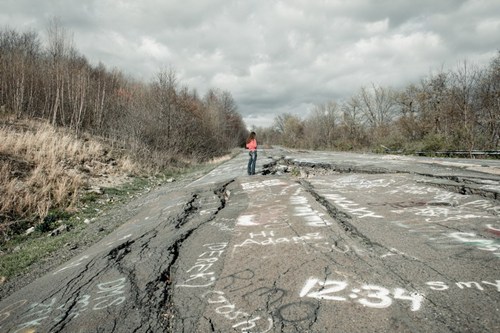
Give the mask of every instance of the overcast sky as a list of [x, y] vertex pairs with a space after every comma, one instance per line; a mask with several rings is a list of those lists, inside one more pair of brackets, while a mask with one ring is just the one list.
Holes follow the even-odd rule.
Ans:
[[230, 91], [247, 126], [269, 126], [276, 115], [286, 112], [303, 116], [316, 104], [351, 97], [362, 86], [373, 84], [398, 88], [427, 76], [433, 71], [453, 69], [463, 60], [485, 67], [500, 49], [500, 0], [210, 0], [0, 0], [0, 25], [21, 31], [38, 30], [43, 38], [49, 21], [56, 16], [73, 37], [74, 45], [92, 64], [103, 62], [108, 69], [115, 68], [147, 83], [163, 68], [174, 67], [181, 83], [203, 95], [209, 87]]

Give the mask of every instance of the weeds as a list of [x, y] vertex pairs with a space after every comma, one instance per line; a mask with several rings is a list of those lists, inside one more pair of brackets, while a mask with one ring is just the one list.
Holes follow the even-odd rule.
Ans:
[[295, 177], [299, 177], [300, 175], [300, 169], [296, 167], [293, 167], [291, 171], [291, 175]]
[[[126, 156], [120, 157], [115, 160], [110, 155], [104, 145], [94, 140], [78, 138], [70, 132], [62, 129], [56, 129], [48, 124], [34, 121], [23, 120], [14, 122], [4, 122], [0, 129], [0, 194], [0, 243], [18, 233], [30, 225], [39, 224], [38, 228], [45, 230], [50, 212], [56, 211], [69, 213], [76, 211], [82, 194], [92, 178], [104, 174], [114, 173], [125, 174], [137, 172], [136, 164]], [[113, 159], [113, 166], [105, 162]]]
[[[81, 200], [81, 208], [78, 212], [70, 213], [64, 210], [51, 210], [45, 217], [42, 222], [38, 223], [35, 228], [33, 233], [29, 235], [19, 232], [12, 235], [0, 248], [0, 276], [9, 279], [16, 275], [21, 274], [34, 263], [48, 256], [53, 252], [65, 246], [70, 243], [80, 242], [87, 226], [85, 220], [95, 220], [96, 216], [107, 210], [112, 208], [115, 204], [128, 200], [131, 196], [141, 192], [146, 187], [152, 183], [145, 178], [135, 178], [132, 182], [121, 185], [115, 188], [106, 189], [102, 195], [94, 193], [86, 193]], [[47, 233], [55, 229], [63, 224], [67, 226], [68, 232], [63, 233], [55, 237], [48, 237]], [[113, 200], [111, 204], [107, 204], [103, 199], [112, 195], [116, 200]], [[96, 240], [105, 236], [108, 232], [102, 232], [93, 236]], [[25, 230], [30, 224], [25, 222], [21, 229]]]
[[36, 226], [35, 230], [41, 233], [45, 233], [53, 230], [57, 228], [60, 222], [58, 221], [66, 220], [70, 218], [71, 217], [71, 213], [64, 211], [55, 210], [48, 213], [43, 220], [44, 221], [40, 223]]

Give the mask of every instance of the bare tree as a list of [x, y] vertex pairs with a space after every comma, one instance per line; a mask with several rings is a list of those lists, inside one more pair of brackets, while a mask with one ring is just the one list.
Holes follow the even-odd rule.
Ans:
[[339, 110], [338, 104], [334, 101], [330, 101], [322, 104], [316, 105], [309, 116], [305, 121], [304, 134], [305, 139], [309, 147], [316, 149], [323, 149], [332, 148], [334, 144], [336, 133], [336, 127]]
[[210, 89], [205, 95], [203, 100], [205, 111], [205, 118], [210, 127], [214, 137], [219, 143], [219, 147], [224, 150], [241, 144], [246, 132], [241, 116], [238, 112], [236, 103], [231, 94], [227, 91], [223, 91], [219, 89]]
[[75, 131], [78, 136], [82, 129], [84, 119], [86, 115], [87, 105], [88, 100], [87, 96], [90, 90], [90, 75], [89, 66], [85, 58], [75, 53], [72, 55], [68, 64], [69, 67], [68, 72], [69, 76], [66, 83], [68, 100], [68, 106], [70, 113], [70, 118], [69, 127]]
[[87, 124], [86, 128], [102, 136], [102, 130], [104, 123], [105, 102], [106, 102], [108, 95], [107, 87], [108, 79], [108, 75], [105, 66], [101, 63], [94, 69], [91, 69], [91, 88], [90, 86], [91, 91], [89, 99], [91, 113], [86, 120]]
[[489, 149], [496, 150], [500, 149], [500, 51], [498, 51], [497, 55], [491, 62], [489, 66], [485, 71], [478, 84], [479, 113], [477, 118], [479, 131], [484, 137], [484, 141], [483, 145], [484, 149]]
[[421, 113], [422, 121], [426, 123], [427, 131], [429, 133], [433, 133], [442, 134], [446, 136], [449, 132], [448, 118], [446, 114], [446, 107], [449, 97], [449, 89], [448, 84], [449, 78], [447, 73], [441, 72], [421, 81], [423, 105], [423, 109]]
[[451, 88], [450, 109], [453, 113], [451, 115], [453, 123], [455, 142], [455, 146], [464, 145], [470, 151], [474, 149], [477, 134], [476, 127], [479, 112], [478, 107], [476, 90], [481, 79], [481, 74], [479, 70], [465, 61], [463, 61], [456, 71], [451, 73]]
[[405, 138], [410, 141], [414, 141], [422, 139], [425, 134], [424, 130], [422, 126], [423, 122], [421, 121], [422, 105], [422, 90], [414, 84], [409, 84], [405, 89], [395, 93], [395, 104], [399, 112], [396, 123], [397, 126]]
[[393, 120], [395, 113], [394, 93], [391, 89], [385, 88], [372, 84], [370, 90], [365, 87], [362, 87], [359, 94], [359, 104], [366, 119], [370, 127], [375, 129], [381, 126], [387, 125], [389, 123]]
[[304, 124], [302, 120], [298, 117], [291, 114], [286, 113], [275, 117], [274, 122], [274, 127], [280, 134], [280, 144], [290, 147], [298, 148], [299, 147], [304, 146], [303, 138], [304, 140]]
[[35, 83], [36, 63], [39, 59], [41, 51], [38, 36], [35, 32], [30, 31], [20, 34], [11, 29], [0, 32], [0, 103], [7, 109], [18, 117], [33, 108], [35, 93]]
[[177, 74], [173, 68], [164, 69], [157, 73], [156, 80], [152, 85], [153, 93], [159, 113], [160, 119], [159, 119], [162, 129], [162, 133], [164, 130], [164, 136], [166, 147], [170, 151], [173, 147], [172, 143], [173, 135], [173, 127], [181, 125], [173, 122], [177, 120]]
[[340, 130], [342, 131], [341, 136], [342, 141], [341, 146], [346, 149], [351, 149], [359, 147], [363, 144], [365, 134], [362, 108], [361, 107], [361, 102], [358, 96], [352, 96], [347, 102], [343, 103], [341, 108], [342, 112], [342, 119], [341, 126]]

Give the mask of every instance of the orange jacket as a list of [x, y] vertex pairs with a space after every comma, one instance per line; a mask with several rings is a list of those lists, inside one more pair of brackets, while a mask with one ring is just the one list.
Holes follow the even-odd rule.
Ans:
[[251, 151], [255, 151], [257, 148], [257, 143], [256, 139], [252, 139], [250, 142], [246, 143], [246, 148], [250, 150]]

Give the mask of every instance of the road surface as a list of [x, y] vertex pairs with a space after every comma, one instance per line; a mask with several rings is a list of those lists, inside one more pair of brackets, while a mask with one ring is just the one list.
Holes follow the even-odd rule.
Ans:
[[0, 332], [7, 332], [406, 332], [500, 332], [500, 161], [440, 159], [379, 155], [297, 151], [272, 149], [259, 151], [256, 176], [246, 176], [247, 153], [243, 153], [191, 183], [165, 185], [143, 198], [132, 217], [114, 232], [86, 251], [0, 302]]

